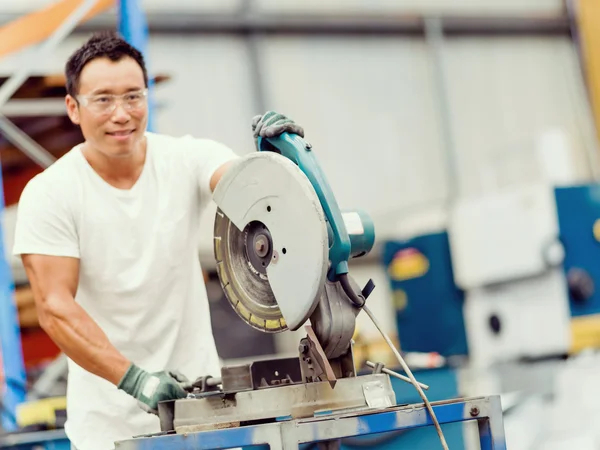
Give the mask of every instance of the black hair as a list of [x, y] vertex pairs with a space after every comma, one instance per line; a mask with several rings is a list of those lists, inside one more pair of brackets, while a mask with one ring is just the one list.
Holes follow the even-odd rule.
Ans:
[[148, 87], [148, 77], [143, 55], [135, 48], [113, 31], [107, 31], [95, 34], [72, 54], [68, 60], [65, 67], [67, 94], [74, 96], [78, 94], [80, 77], [82, 71], [86, 64], [97, 58], [108, 58], [112, 61], [116, 62], [125, 57], [129, 57], [135, 60], [141, 68], [143, 72], [145, 86]]

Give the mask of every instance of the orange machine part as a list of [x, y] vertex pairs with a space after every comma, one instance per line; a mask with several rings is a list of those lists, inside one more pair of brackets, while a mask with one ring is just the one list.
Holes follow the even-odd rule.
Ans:
[[[54, 31], [83, 3], [83, 0], [60, 0], [38, 11], [30, 13], [15, 20], [0, 28], [0, 57], [15, 52], [31, 45], [36, 44], [51, 36]], [[81, 21], [84, 22], [107, 9], [114, 4], [114, 0], [98, 0], [95, 5]]]

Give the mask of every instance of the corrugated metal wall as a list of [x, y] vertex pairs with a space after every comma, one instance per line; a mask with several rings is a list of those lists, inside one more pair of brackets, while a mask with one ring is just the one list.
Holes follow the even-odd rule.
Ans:
[[[397, 217], [403, 218], [406, 208], [445, 198], [447, 181], [444, 150], [447, 139], [441, 127], [442, 102], [437, 93], [430, 51], [422, 40], [402, 38], [342, 38], [273, 37], [260, 42], [259, 57], [266, 108], [281, 111], [303, 124], [342, 206], [365, 208], [375, 217], [384, 234], [393, 233]], [[484, 40], [452, 39], [445, 44], [444, 52], [447, 69], [446, 85], [450, 102], [450, 122], [459, 161], [459, 191], [468, 195], [485, 190], [494, 179], [501, 183], [516, 177], [534, 177], [538, 174], [532, 159], [536, 140], [545, 131], [558, 128], [566, 133], [582, 179], [590, 174], [586, 152], [593, 143], [593, 130], [576, 56], [568, 40], [560, 38], [496, 38]], [[160, 131], [178, 134], [190, 133], [222, 140], [242, 154], [253, 149], [249, 129], [250, 119], [258, 110], [253, 98], [247, 47], [242, 39], [233, 37], [157, 36], [152, 39], [150, 60], [153, 71], [171, 74], [173, 79], [157, 90], [160, 107], [157, 124]], [[72, 37], [39, 70], [61, 71], [66, 57], [81, 39]], [[16, 55], [0, 63], [0, 71], [7, 73], [19, 64], [20, 58]]]
[[[568, 39], [528, 38], [498, 38], [475, 41], [470, 39], [451, 40], [447, 46], [448, 86], [450, 95], [451, 121], [460, 157], [460, 192], [469, 195], [479, 192], [487, 185], [490, 173], [496, 176], [498, 185], [508, 181], [510, 175], [526, 180], [540, 174], [533, 158], [537, 139], [552, 129], [561, 128], [567, 135], [576, 165], [578, 176], [582, 179], [591, 175], [586, 150], [595, 145], [583, 82], [576, 55]], [[517, 157], [517, 164], [507, 166], [503, 163]]]
[[[594, 149], [593, 128], [577, 57], [569, 37], [454, 37], [445, 39], [440, 50], [444, 66], [443, 77], [431, 45], [420, 36], [270, 36], [256, 37], [256, 60], [260, 69], [264, 108], [282, 111], [303, 124], [342, 207], [364, 207], [375, 218], [380, 239], [415, 229], [406, 213], [424, 205], [439, 204], [448, 194], [448, 173], [445, 152], [453, 142], [458, 161], [457, 184], [460, 193], [468, 195], [499, 185], [540, 176], [534, 158], [536, 143], [544, 133], [557, 129], [565, 135], [574, 157], [578, 179], [587, 179], [591, 174], [587, 152]], [[160, 108], [157, 124], [161, 132], [206, 136], [221, 140], [242, 154], [253, 150], [249, 126], [252, 115], [259, 113], [251, 62], [251, 47], [242, 35], [154, 34], [150, 46], [151, 71], [170, 74], [174, 78], [156, 91]], [[560, 13], [563, 3], [558, 0], [501, 1], [364, 1], [343, 2], [344, 12], [407, 11], [494, 14]], [[257, 0], [253, 6], [272, 12], [342, 10], [341, 2]], [[148, 10], [232, 10], [240, 7], [241, 1], [169, 2], [146, 0]], [[86, 36], [72, 36], [38, 68], [42, 71], [62, 71], [66, 57]], [[42, 5], [49, 2], [3, 0], [0, 12]], [[27, 52], [0, 61], [0, 72], [9, 73], [24, 61]], [[444, 116], [444, 92], [449, 100], [449, 114]], [[202, 244], [211, 260], [209, 238]], [[416, 223], [431, 225], [430, 215]], [[448, 122], [450, 134], [442, 126]]]

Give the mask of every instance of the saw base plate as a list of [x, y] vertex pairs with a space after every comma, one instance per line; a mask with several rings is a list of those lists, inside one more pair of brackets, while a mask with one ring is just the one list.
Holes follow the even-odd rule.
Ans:
[[269, 421], [304, 418], [343, 412], [365, 411], [395, 406], [396, 400], [389, 376], [385, 374], [370, 374], [338, 380], [334, 389], [326, 382], [300, 383], [291, 385], [239, 392], [233, 394], [211, 395], [204, 398], [189, 398], [176, 401], [174, 407], [173, 426], [177, 434], [239, 426], [258, 421]]

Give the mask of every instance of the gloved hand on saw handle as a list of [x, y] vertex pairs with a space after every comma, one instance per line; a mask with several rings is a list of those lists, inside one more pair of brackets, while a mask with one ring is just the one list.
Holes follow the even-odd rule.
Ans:
[[119, 383], [117, 387], [138, 400], [138, 405], [145, 411], [149, 413], [158, 414], [158, 402], [169, 400], [174, 400], [187, 397], [187, 393], [185, 389], [190, 386], [189, 380], [184, 376], [176, 372], [170, 372], [164, 371], [151, 373], [144, 370], [132, 363], [129, 368]]
[[282, 114], [273, 111], [269, 111], [264, 114], [254, 116], [252, 123], [252, 127], [255, 144], [258, 150], [258, 137], [267, 138], [277, 137], [283, 133], [286, 132], [304, 137], [304, 131], [302, 127], [289, 118]]

